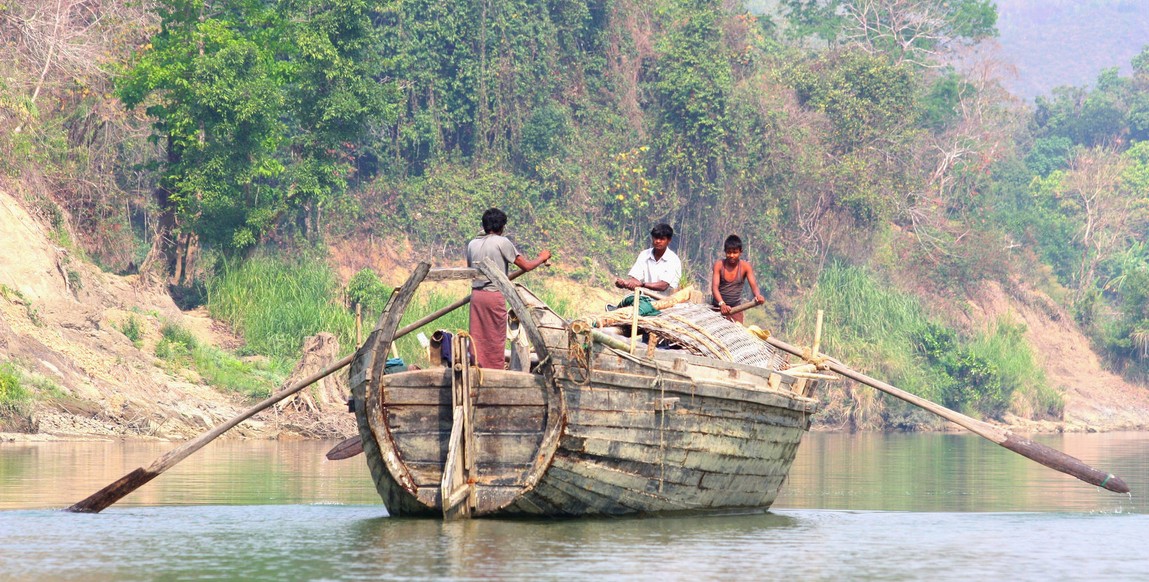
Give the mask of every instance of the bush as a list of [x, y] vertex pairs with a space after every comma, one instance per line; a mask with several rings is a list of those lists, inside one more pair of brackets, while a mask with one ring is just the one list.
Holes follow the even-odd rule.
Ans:
[[185, 328], [174, 323], [168, 322], [161, 329], [161, 340], [156, 344], [155, 352], [157, 357], [175, 363], [186, 365], [190, 364], [192, 354], [198, 343], [192, 334]]
[[23, 384], [24, 377], [17, 368], [10, 362], [0, 364], [0, 406], [11, 407], [27, 400], [31, 397]]
[[143, 333], [141, 321], [134, 315], [130, 315], [118, 328], [132, 343], [135, 347], [139, 348], [142, 344], [142, 337]]
[[346, 293], [349, 303], [353, 306], [359, 304], [362, 308], [364, 319], [370, 321], [369, 314], [376, 316], [381, 313], [393, 290], [384, 284], [372, 269], [366, 268], [356, 273], [348, 282], [346, 289]]

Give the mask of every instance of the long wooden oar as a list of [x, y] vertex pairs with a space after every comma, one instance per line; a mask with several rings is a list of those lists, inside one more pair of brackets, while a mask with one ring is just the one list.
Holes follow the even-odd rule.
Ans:
[[145, 468], [138, 468], [83, 500], [67, 509], [73, 512], [98, 513], [150, 481], [244, 420], [331, 374], [349, 364], [355, 358], [353, 353], [294, 385], [276, 393], [235, 417], [156, 459], [152, 464]]
[[[1093, 468], [1076, 458], [1046, 446], [1015, 435], [1011, 432], [970, 417], [905, 391], [856, 371], [835, 360], [827, 359], [826, 367], [835, 373], [872, 387], [904, 401], [929, 411], [1003, 447], [1048, 467], [1075, 477], [1088, 483], [1119, 493], [1127, 493], [1131, 490], [1124, 480], [1110, 473], [1103, 472]], [[798, 356], [806, 356], [802, 349], [770, 336], [766, 341], [777, 348]]]

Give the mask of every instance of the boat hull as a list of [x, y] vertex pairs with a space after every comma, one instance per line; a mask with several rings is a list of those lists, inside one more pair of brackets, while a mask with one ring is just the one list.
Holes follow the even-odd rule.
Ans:
[[[593, 355], [590, 366], [579, 365], [568, 349], [555, 345], [552, 350], [555, 366], [555, 389], [550, 391], [541, 375], [487, 370], [479, 388], [477, 407], [483, 419], [501, 418], [493, 425], [479, 420], [479, 449], [491, 453], [479, 459], [488, 466], [476, 484], [478, 501], [473, 516], [573, 516], [769, 508], [779, 493], [818, 402], [801, 394], [808, 388], [781, 373], [777, 387], [770, 387], [767, 377], [731, 363], [716, 363], [692, 357], [658, 353], [654, 368], [604, 349]], [[367, 405], [359, 416], [361, 437], [377, 490], [392, 515], [443, 516], [439, 485], [449, 452], [451, 413], [448, 369], [395, 374], [375, 383], [360, 378], [356, 391]], [[547, 406], [552, 394], [561, 399], [561, 406]], [[425, 393], [421, 398], [410, 397], [412, 391]], [[407, 385], [405, 397], [396, 386]]]
[[[390, 514], [454, 518], [500, 516], [570, 516], [767, 509], [775, 501], [818, 404], [811, 396], [817, 382], [758, 365], [752, 366], [721, 358], [691, 355], [687, 350], [662, 350], [633, 340], [629, 347], [592, 329], [565, 321], [525, 288], [515, 286], [489, 264], [474, 270], [438, 270], [430, 275], [439, 278], [484, 276], [501, 288], [529, 339], [538, 362], [521, 371], [477, 369], [467, 364], [465, 343], [454, 344], [452, 366], [387, 374], [384, 365], [403, 309], [429, 269], [423, 263], [389, 303], [376, 329], [356, 353], [351, 366], [352, 405], [374, 483]], [[713, 343], [715, 336], [704, 327], [675, 314], [683, 334]], [[747, 336], [737, 327], [733, 335]]]

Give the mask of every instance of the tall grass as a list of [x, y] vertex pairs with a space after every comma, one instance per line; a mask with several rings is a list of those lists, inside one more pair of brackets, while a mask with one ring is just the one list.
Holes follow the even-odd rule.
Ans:
[[156, 356], [174, 366], [193, 368], [205, 382], [218, 388], [256, 398], [267, 396], [284, 380], [291, 368], [291, 363], [285, 359], [275, 360], [243, 360], [223, 350], [200, 343], [186, 328], [171, 322], [165, 322], [161, 328], [161, 339], [155, 347]]
[[207, 280], [207, 305], [212, 317], [228, 322], [246, 341], [246, 351], [278, 359], [297, 360], [304, 339], [321, 331], [334, 333], [346, 350], [351, 348], [354, 332], [354, 317], [338, 299], [340, 291], [335, 275], [326, 264], [318, 260], [289, 260], [258, 255], [246, 260], [220, 260], [214, 275]]
[[969, 346], [970, 352], [991, 361], [997, 371], [1004, 391], [1011, 395], [1010, 410], [1021, 416], [1030, 417], [1061, 418], [1064, 410], [1064, 398], [1049, 385], [1044, 371], [1040, 366], [1033, 351], [1024, 339], [1025, 326], [1001, 318], [986, 334], [982, 334], [972, 340]]
[[940, 399], [933, 372], [925, 369], [917, 354], [916, 337], [930, 322], [920, 303], [912, 297], [896, 292], [888, 285], [883, 285], [865, 270], [841, 264], [833, 264], [823, 272], [815, 289], [802, 302], [786, 332], [797, 343], [812, 344], [817, 309], [824, 310], [821, 351], [833, 355], [853, 367], [892, 382], [904, 389], [929, 399]]

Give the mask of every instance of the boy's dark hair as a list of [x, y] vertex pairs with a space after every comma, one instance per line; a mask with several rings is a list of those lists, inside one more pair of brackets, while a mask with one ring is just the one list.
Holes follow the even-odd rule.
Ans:
[[673, 237], [673, 230], [671, 226], [665, 223], [659, 223], [653, 227], [650, 233], [652, 238], [667, 238], [669, 239]]
[[507, 222], [507, 217], [504, 212], [497, 208], [490, 208], [483, 213], [482, 220], [482, 226], [485, 233], [497, 233], [503, 230]]
[[724, 246], [724, 252], [729, 252], [735, 250], [741, 251], [743, 248], [743, 244], [741, 239], [738, 235], [732, 234], [725, 239]]

